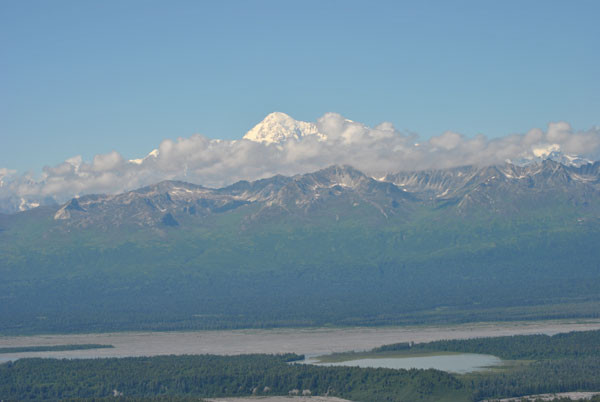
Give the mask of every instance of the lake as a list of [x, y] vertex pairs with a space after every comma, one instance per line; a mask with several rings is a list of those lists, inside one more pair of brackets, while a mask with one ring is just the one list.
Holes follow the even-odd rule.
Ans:
[[321, 366], [341, 366], [377, 368], [404, 369], [436, 369], [449, 372], [461, 374], [467, 373], [484, 369], [490, 366], [500, 365], [503, 361], [496, 356], [481, 354], [472, 354], [465, 353], [461, 354], [449, 354], [428, 356], [402, 357], [368, 358], [328, 363], [319, 363], [317, 359], [311, 358], [307, 358], [302, 362], [306, 364], [315, 364]]

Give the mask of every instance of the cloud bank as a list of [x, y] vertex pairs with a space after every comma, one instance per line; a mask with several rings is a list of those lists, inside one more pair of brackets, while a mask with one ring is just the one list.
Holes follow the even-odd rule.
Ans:
[[507, 161], [518, 162], [543, 158], [554, 151], [596, 160], [600, 154], [600, 127], [576, 132], [566, 122], [550, 123], [545, 131], [537, 128], [525, 133], [490, 139], [483, 135], [469, 137], [450, 131], [422, 142], [414, 134], [399, 132], [391, 123], [385, 122], [373, 127], [351, 121], [336, 113], [327, 113], [313, 123], [298, 122], [283, 113], [273, 113], [240, 140], [216, 140], [197, 134], [187, 138], [167, 139], [161, 142], [158, 148], [143, 158], [128, 161], [116, 151], [97, 155], [90, 161], [85, 161], [78, 155], [58, 165], [44, 168], [40, 179], [34, 179], [28, 175], [19, 175], [6, 168], [0, 168], [0, 209], [6, 212], [26, 209], [41, 203], [56, 202], [61, 203], [75, 196], [93, 193], [118, 193], [169, 179], [177, 179], [216, 188], [242, 180], [252, 180], [272, 176], [276, 174], [290, 175], [318, 170], [333, 164], [347, 164], [376, 177], [401, 170], [419, 170], [467, 165], [490, 165], [503, 163]]

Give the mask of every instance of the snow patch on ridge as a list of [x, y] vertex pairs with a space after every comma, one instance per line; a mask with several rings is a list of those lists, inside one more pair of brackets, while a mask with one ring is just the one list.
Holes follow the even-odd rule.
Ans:
[[39, 207], [40, 205], [40, 203], [38, 202], [28, 201], [24, 198], [21, 198], [19, 207], [19, 211], [25, 211], [30, 209]]

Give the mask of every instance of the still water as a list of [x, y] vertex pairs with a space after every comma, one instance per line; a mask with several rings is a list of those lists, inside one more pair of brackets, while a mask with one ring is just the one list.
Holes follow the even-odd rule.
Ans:
[[315, 358], [307, 358], [303, 363], [320, 365], [321, 366], [351, 366], [377, 368], [406, 369], [436, 369], [449, 372], [462, 374], [484, 369], [490, 366], [500, 365], [503, 362], [496, 356], [480, 354], [454, 354], [452, 355], [443, 355], [412, 357], [367, 358], [330, 363], [319, 363]]

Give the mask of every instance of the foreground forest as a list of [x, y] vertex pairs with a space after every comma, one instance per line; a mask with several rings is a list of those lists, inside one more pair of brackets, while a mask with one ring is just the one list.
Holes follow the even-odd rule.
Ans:
[[115, 390], [129, 396], [148, 397], [164, 395], [209, 397], [230, 396], [306, 394], [308, 389], [312, 395], [333, 395], [356, 400], [370, 401], [374, 400], [447, 401], [463, 400], [468, 394], [466, 387], [461, 381], [446, 373], [434, 370], [393, 370], [334, 367], [329, 368], [300, 364], [287, 364], [292, 360], [303, 359], [297, 355], [255, 355], [223, 356], [204, 355], [200, 356], [166, 356], [162, 357], [80, 360], [25, 359], [0, 366], [0, 395], [18, 399], [53, 399], [75, 397], [91, 398], [111, 396]]
[[585, 331], [583, 332], [573, 332], [551, 336], [543, 335], [520, 335], [505, 337], [479, 338], [464, 340], [449, 340], [409, 345], [405, 343], [384, 346], [371, 351], [382, 353], [398, 351], [408, 354], [422, 352], [454, 352], [492, 354], [505, 360], [503, 368], [469, 374], [460, 377], [472, 391], [473, 400], [490, 398], [573, 391], [600, 391], [600, 331]]
[[550, 336], [538, 335], [501, 337], [451, 341], [440, 341], [413, 345], [404, 343], [377, 348], [367, 353], [387, 356], [391, 353], [413, 354], [417, 352], [461, 352], [494, 354], [506, 360], [501, 367], [463, 375], [451, 374], [437, 370], [402, 370], [347, 367], [326, 367], [292, 363], [304, 357], [296, 354], [219, 356], [209, 355], [67, 360], [45, 359], [22, 359], [0, 365], [0, 394], [2, 398], [24, 400], [109, 398], [122, 393], [124, 397], [165, 400], [184, 400], [192, 398], [234, 396], [306, 394], [335, 396], [355, 401], [478, 401], [484, 399], [573, 391], [600, 391], [600, 331], [586, 331]]

